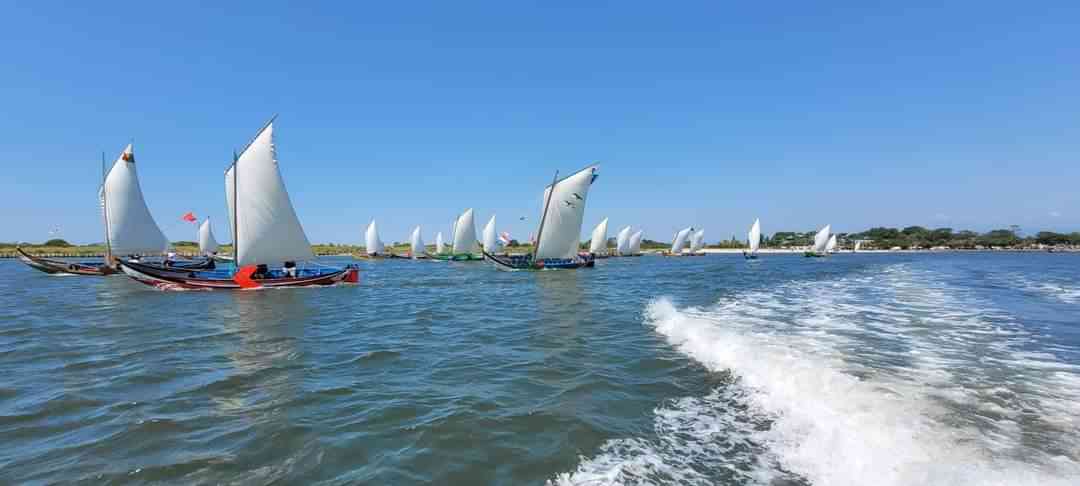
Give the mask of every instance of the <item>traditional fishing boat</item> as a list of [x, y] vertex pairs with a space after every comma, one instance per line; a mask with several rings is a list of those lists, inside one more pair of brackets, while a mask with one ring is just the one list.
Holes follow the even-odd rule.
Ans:
[[642, 256], [641, 248], [641, 244], [643, 235], [643, 230], [638, 230], [630, 236], [629, 241], [629, 251], [628, 255], [638, 257]]
[[434, 255], [441, 255], [445, 253], [445, 245], [442, 232], [437, 232], [436, 238]]
[[421, 227], [417, 226], [412, 233], [410, 237], [410, 250], [407, 257], [413, 259], [429, 259], [421, 234]]
[[591, 235], [589, 253], [595, 258], [606, 258], [609, 256], [607, 246], [607, 236], [608, 218], [604, 218], [594, 229]]
[[815, 236], [814, 243], [812, 248], [804, 253], [804, 256], [809, 257], [822, 257], [828, 255], [825, 251], [828, 243], [831, 229], [831, 225], [825, 225]]
[[356, 266], [350, 265], [343, 268], [332, 268], [317, 264], [308, 239], [297, 217], [279, 170], [273, 136], [272, 118], [239, 155], [234, 155], [233, 163], [225, 173], [226, 198], [233, 230], [236, 269], [182, 272], [173, 269], [165, 270], [140, 263], [120, 261], [119, 265], [123, 272], [137, 281], [163, 290], [280, 288], [358, 282], [359, 274]]
[[744, 251], [743, 254], [746, 259], [756, 259], [761, 239], [760, 226], [760, 220], [756, 218], [748, 234], [748, 243], [749, 251]]
[[365, 252], [360, 254], [355, 254], [354, 258], [367, 259], [405, 258], [407, 258], [386, 251], [384, 244], [379, 236], [375, 220], [373, 219], [369, 224], [365, 232]]
[[508, 270], [574, 269], [594, 266], [595, 260], [592, 255], [579, 253], [580, 236], [588, 191], [597, 177], [597, 167], [592, 165], [560, 180], [557, 172], [551, 185], [545, 188], [543, 210], [535, 244], [531, 253], [523, 255], [500, 256], [484, 253], [485, 258], [498, 268]]
[[672, 245], [668, 251], [663, 254], [666, 256], [683, 256], [683, 250], [688, 247], [690, 234], [695, 230], [692, 226], [679, 231], [673, 236]]
[[826, 244], [825, 251], [827, 253], [835, 253], [837, 246], [837, 236], [833, 233]]
[[859, 241], [856, 241], [854, 246], [852, 250], [853, 253], [858, 252], [862, 249], [861, 248], [863, 241], [861, 240], [857, 240]]
[[615, 255], [620, 256], [630, 256], [630, 237], [631, 227], [627, 226], [618, 232], [616, 238], [616, 250]]
[[470, 208], [461, 214], [455, 222], [453, 231], [454, 237], [451, 246], [451, 250], [449, 254], [440, 254], [432, 255], [433, 259], [447, 261], [479, 261], [483, 259], [482, 253], [476, 238], [476, 233], [473, 215], [473, 210]]
[[220, 246], [213, 234], [210, 219], [208, 216], [199, 227], [199, 244], [200, 254], [216, 261], [225, 262], [232, 262], [233, 258], [230, 256], [219, 255]]
[[501, 247], [498, 236], [496, 226], [496, 216], [492, 214], [492, 216], [482, 231], [482, 247], [484, 252], [491, 254], [498, 254], [502, 248]]
[[685, 254], [689, 256], [703, 256], [706, 254], [702, 251], [705, 245], [704, 238], [704, 230], [701, 229], [691, 235], [689, 239], [689, 247], [686, 251]]
[[19, 260], [30, 267], [48, 274], [94, 276], [104, 276], [118, 273], [119, 272], [103, 262], [74, 262], [58, 260], [31, 255], [26, 252], [20, 247], [16, 247]]

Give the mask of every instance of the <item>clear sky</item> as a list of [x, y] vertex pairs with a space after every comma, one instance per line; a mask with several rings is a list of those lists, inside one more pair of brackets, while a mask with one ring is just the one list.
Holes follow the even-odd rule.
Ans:
[[102, 229], [96, 199], [102, 150], [111, 162], [133, 137], [144, 194], [159, 224], [172, 240], [193, 240], [195, 228], [179, 219], [187, 211], [214, 218], [219, 239], [228, 241], [222, 173], [232, 156], [274, 112], [280, 163], [298, 213], [312, 242], [360, 243], [364, 224], [376, 217], [384, 241], [405, 240], [412, 227], [421, 223], [428, 243], [465, 208], [475, 207], [478, 229], [494, 211], [501, 229], [525, 240], [538, 222], [541, 190], [557, 169], [570, 172], [596, 160], [601, 174], [590, 193], [583, 234], [604, 217], [610, 217], [610, 234], [627, 224], [645, 228], [647, 238], [666, 240], [681, 226], [704, 227], [708, 241], [744, 234], [755, 217], [761, 217], [764, 231], [811, 230], [830, 222], [838, 232], [863, 230], [873, 225], [988, 229], [1017, 223], [1026, 231], [1080, 229], [1080, 2], [895, 2], [884, 7], [873, 2], [552, 2], [259, 2], [244, 6], [150, 2], [26, 2], [0, 5], [0, 157], [5, 218], [0, 241], [43, 241], [55, 226], [71, 242], [101, 241]]

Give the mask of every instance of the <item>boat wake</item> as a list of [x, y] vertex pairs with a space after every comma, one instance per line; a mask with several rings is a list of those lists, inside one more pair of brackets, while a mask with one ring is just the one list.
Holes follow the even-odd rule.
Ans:
[[721, 302], [709, 309], [677, 308], [665, 298], [654, 300], [645, 311], [646, 321], [675, 348], [712, 371], [731, 375], [729, 381], [704, 397], [684, 397], [655, 409], [654, 437], [609, 440], [593, 458], [583, 458], [576, 471], [555, 477], [554, 484], [803, 484], [832, 485], [987, 484], [991, 485], [1076, 484], [1080, 481], [1080, 381], [1080, 367], [1062, 362], [1052, 355], [1025, 351], [1037, 338], [1012, 317], [965, 290], [941, 284], [934, 274], [896, 265], [876, 274], [850, 276], [828, 281], [790, 282], [768, 292], [749, 292]]

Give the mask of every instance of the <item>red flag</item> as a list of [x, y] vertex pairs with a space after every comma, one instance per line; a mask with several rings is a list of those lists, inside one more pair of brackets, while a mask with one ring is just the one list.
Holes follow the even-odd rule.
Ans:
[[184, 215], [183, 215], [182, 219], [188, 222], [192, 222], [193, 223], [197, 221], [197, 219], [193, 212], [189, 212]]

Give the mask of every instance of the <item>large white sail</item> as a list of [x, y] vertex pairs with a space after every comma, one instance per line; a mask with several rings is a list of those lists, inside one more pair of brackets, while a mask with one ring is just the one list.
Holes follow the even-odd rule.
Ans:
[[760, 226], [760, 220], [756, 218], [748, 234], [749, 252], [752, 255], [758, 251], [761, 239]]
[[435, 243], [435, 254], [443, 254], [445, 250], [445, 246], [442, 232], [437, 232]]
[[498, 250], [498, 241], [496, 227], [496, 216], [493, 215], [483, 229], [482, 236], [483, 247], [484, 251], [490, 254], [495, 254]]
[[417, 226], [412, 233], [410, 239], [410, 252], [412, 257], [416, 258], [425, 254], [425, 246], [421, 234], [421, 227]]
[[473, 215], [473, 211], [470, 207], [457, 220], [454, 229], [454, 234], [452, 254], [471, 254], [477, 252], [477, 241]]
[[634, 255], [640, 253], [640, 247], [642, 239], [643, 234], [643, 230], [639, 230], [632, 234], [629, 239], [629, 254]]
[[155, 222], [145, 202], [138, 179], [132, 145], [129, 144], [114, 163], [106, 175], [99, 194], [103, 208], [109, 247], [112, 253], [119, 256], [134, 254], [159, 254], [165, 252], [170, 243]]
[[607, 253], [607, 236], [608, 218], [604, 218], [593, 230], [591, 237], [589, 252], [598, 255]]
[[[264, 128], [238, 158], [226, 173], [226, 194], [235, 236], [236, 265], [240, 266], [263, 264], [275, 266], [288, 261], [314, 260], [310, 243], [297, 217], [279, 170], [271, 123]], [[236, 197], [234, 210], [234, 183]]]
[[630, 253], [630, 235], [631, 227], [627, 226], [618, 232], [616, 239], [616, 252], [620, 255], [626, 255]]
[[689, 253], [696, 253], [701, 250], [704, 246], [704, 229], [696, 231], [690, 239]]
[[211, 255], [217, 252], [220, 247], [213, 234], [209, 217], [202, 222], [199, 228], [198, 240], [200, 253], [204, 255]]
[[830, 237], [826, 245], [825, 250], [827, 252], [834, 252], [836, 248], [837, 244], [837, 238], [835, 234], [830, 236]]
[[816, 253], [823, 253], [828, 242], [831, 229], [831, 225], [827, 225], [819, 231], [815, 236], [813, 250]]
[[542, 225], [540, 239], [536, 248], [536, 259], [565, 259], [574, 257], [578, 254], [584, 212], [589, 189], [597, 176], [597, 166], [590, 166], [565, 178], [546, 188], [543, 195], [542, 202], [546, 208], [546, 214], [542, 215]]
[[685, 246], [686, 246], [689, 234], [694, 230], [691, 226], [680, 231], [675, 234], [670, 252], [673, 254], [679, 254]]
[[365, 245], [366, 253], [369, 255], [384, 254], [384, 245], [379, 237], [377, 229], [376, 222], [372, 220], [366, 230], [365, 237]]

